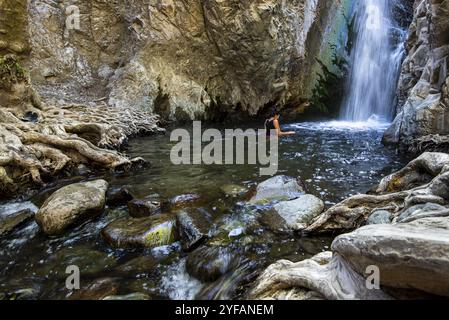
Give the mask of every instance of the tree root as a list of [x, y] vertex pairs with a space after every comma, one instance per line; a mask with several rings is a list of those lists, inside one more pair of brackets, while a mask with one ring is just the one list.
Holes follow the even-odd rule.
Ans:
[[427, 135], [407, 142], [409, 152], [417, 154], [427, 151], [430, 152], [449, 152], [449, 135]]
[[[130, 169], [133, 165], [142, 163], [142, 159], [130, 159], [114, 150], [120, 147], [131, 135], [155, 133], [163, 131], [158, 125], [159, 117], [135, 110], [121, 110], [101, 104], [95, 107], [89, 107], [78, 105], [59, 107], [43, 105], [37, 93], [29, 83], [29, 79], [22, 74], [23, 70], [15, 67], [18, 63], [13, 56], [1, 61], [11, 64], [4, 68], [5, 73], [0, 75], [2, 80], [0, 87], [0, 193], [6, 194], [17, 190], [17, 184], [31, 182], [39, 185], [43, 184], [42, 175], [49, 176], [55, 176], [66, 169], [70, 170], [76, 167], [81, 163], [101, 168], [113, 170]], [[20, 71], [21, 75], [13, 74]]]

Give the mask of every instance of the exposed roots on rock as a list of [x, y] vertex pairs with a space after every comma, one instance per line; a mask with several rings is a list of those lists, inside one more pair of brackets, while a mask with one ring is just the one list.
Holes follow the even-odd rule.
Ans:
[[433, 152], [449, 152], [449, 135], [427, 135], [414, 140], [409, 143], [409, 151], [413, 153], [418, 154], [426, 151]]
[[[254, 300], [275, 299], [312, 300], [319, 299], [336, 300], [369, 299], [390, 299], [390, 297], [381, 291], [375, 290], [369, 290], [366, 286], [364, 278], [355, 272], [344, 259], [335, 254], [332, 260], [326, 261], [317, 261], [318, 256], [296, 263], [284, 260], [279, 261], [273, 264], [266, 269], [257, 280], [253, 288], [249, 294], [249, 298]], [[283, 292], [289, 292], [291, 296], [286, 296]]]
[[121, 110], [103, 105], [95, 107], [88, 107], [77, 105], [60, 108], [51, 106], [44, 106], [22, 70], [13, 56], [6, 56], [0, 60], [0, 193], [16, 191], [18, 184], [32, 182], [36, 184], [43, 184], [42, 175], [54, 176], [66, 169], [70, 170], [81, 163], [105, 169], [127, 169], [142, 159], [132, 160], [112, 149], [117, 149], [125, 142], [128, 137], [139, 134], [157, 133], [163, 130], [158, 127], [158, 117], [143, 112], [127, 110]]
[[360, 227], [364, 225], [369, 217], [376, 211], [384, 210], [389, 211], [395, 218], [401, 213], [415, 205], [431, 203], [442, 205], [447, 204], [449, 199], [449, 155], [444, 153], [425, 153], [411, 162], [403, 169], [383, 179], [380, 183], [375, 195], [357, 195], [349, 198], [334, 206], [318, 217], [303, 231], [306, 233], [326, 233], [350, 231]]

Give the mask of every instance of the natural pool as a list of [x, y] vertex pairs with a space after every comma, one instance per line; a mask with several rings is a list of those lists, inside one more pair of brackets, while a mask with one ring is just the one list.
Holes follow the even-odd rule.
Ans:
[[[126, 151], [132, 157], [140, 156], [152, 163], [150, 168], [118, 175], [106, 174], [100, 177], [107, 179], [111, 188], [126, 186], [137, 197], [144, 197], [157, 192], [164, 201], [183, 194], [196, 194], [202, 199], [200, 209], [205, 211], [212, 222], [209, 241], [205, 245], [218, 257], [219, 267], [226, 271], [218, 280], [208, 283], [202, 282], [190, 276], [186, 270], [186, 257], [190, 255], [182, 251], [178, 242], [170, 246], [144, 250], [115, 249], [106, 243], [99, 232], [109, 223], [126, 215], [126, 208], [106, 209], [101, 218], [91, 221], [59, 238], [48, 238], [39, 232], [37, 225], [33, 222], [6, 238], [0, 240], [0, 293], [18, 292], [18, 296], [45, 299], [62, 299], [70, 296], [65, 286], [66, 277], [65, 270], [68, 265], [80, 266], [82, 286], [97, 283], [81, 298], [94, 298], [98, 292], [113, 292], [123, 295], [134, 293], [143, 293], [154, 299], [215, 299], [244, 297], [247, 286], [268, 264], [280, 259], [299, 261], [328, 249], [333, 237], [313, 238], [302, 238], [298, 235], [273, 233], [257, 224], [256, 213], [242, 206], [243, 199], [226, 197], [221, 188], [232, 183], [250, 189], [268, 177], [259, 177], [259, 167], [246, 165], [222, 166], [173, 166], [170, 161], [171, 142], [168, 134], [164, 136], [137, 138], [131, 141]], [[361, 123], [329, 122], [314, 122], [291, 124], [285, 128], [296, 131], [298, 135], [282, 139], [280, 145], [279, 174], [302, 178], [308, 192], [322, 199], [328, 207], [351, 195], [365, 192], [374, 187], [382, 177], [400, 168], [408, 160], [401, 157], [396, 151], [381, 145], [381, 137], [388, 124], [373, 121]], [[0, 215], [6, 215], [33, 204], [27, 203], [4, 203], [0, 208]], [[30, 200], [38, 206], [57, 186], [41, 192]], [[244, 228], [243, 234], [237, 237], [228, 237], [229, 233], [239, 228]], [[58, 187], [73, 181], [60, 181]], [[92, 175], [91, 179], [99, 177]]]

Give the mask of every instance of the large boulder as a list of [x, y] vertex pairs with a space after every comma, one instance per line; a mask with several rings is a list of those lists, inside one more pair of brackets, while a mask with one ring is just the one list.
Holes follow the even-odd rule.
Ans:
[[38, 212], [35, 217], [37, 222], [46, 235], [56, 235], [60, 234], [69, 227], [82, 222], [89, 218], [93, 218], [101, 214], [105, 206], [106, 196], [106, 192], [108, 188], [108, 183], [103, 180], [97, 180], [88, 182], [72, 184], [62, 188], [55, 192], [47, 199]]
[[292, 230], [301, 230], [305, 228], [311, 221], [323, 212], [324, 208], [324, 202], [320, 199], [312, 195], [301, 195], [298, 199], [290, 201], [281, 202], [277, 204], [273, 207], [272, 213], [277, 214], [284, 220], [287, 227]]
[[340, 236], [333, 242], [332, 250], [340, 255], [360, 274], [365, 274], [368, 266], [377, 266], [380, 270], [380, 281], [382, 286], [404, 289], [413, 289], [436, 295], [449, 297], [449, 218], [427, 218], [404, 224], [367, 226], [357, 230], [352, 233]]
[[176, 220], [174, 217], [167, 215], [157, 215], [152, 217], [133, 219], [125, 219], [114, 221], [101, 231], [103, 235], [109, 243], [118, 248], [152, 248], [172, 244], [177, 237], [176, 230]]
[[257, 190], [255, 195], [249, 202], [249, 204], [260, 205], [264, 205], [274, 201], [287, 201], [295, 199], [306, 193], [302, 185], [302, 182], [298, 179], [282, 175], [279, 175], [263, 182], [258, 185]]

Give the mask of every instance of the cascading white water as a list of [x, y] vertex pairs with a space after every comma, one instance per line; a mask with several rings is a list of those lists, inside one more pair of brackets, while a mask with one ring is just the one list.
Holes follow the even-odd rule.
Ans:
[[395, 24], [392, 16], [393, 6], [400, 5], [399, 0], [357, 0], [354, 29], [355, 37], [351, 54], [349, 79], [346, 90], [347, 94], [342, 106], [341, 116], [343, 120], [356, 122], [369, 120], [374, 117], [387, 121], [393, 117], [395, 93], [402, 59], [404, 53], [403, 38], [405, 34], [405, 30], [399, 30]]

